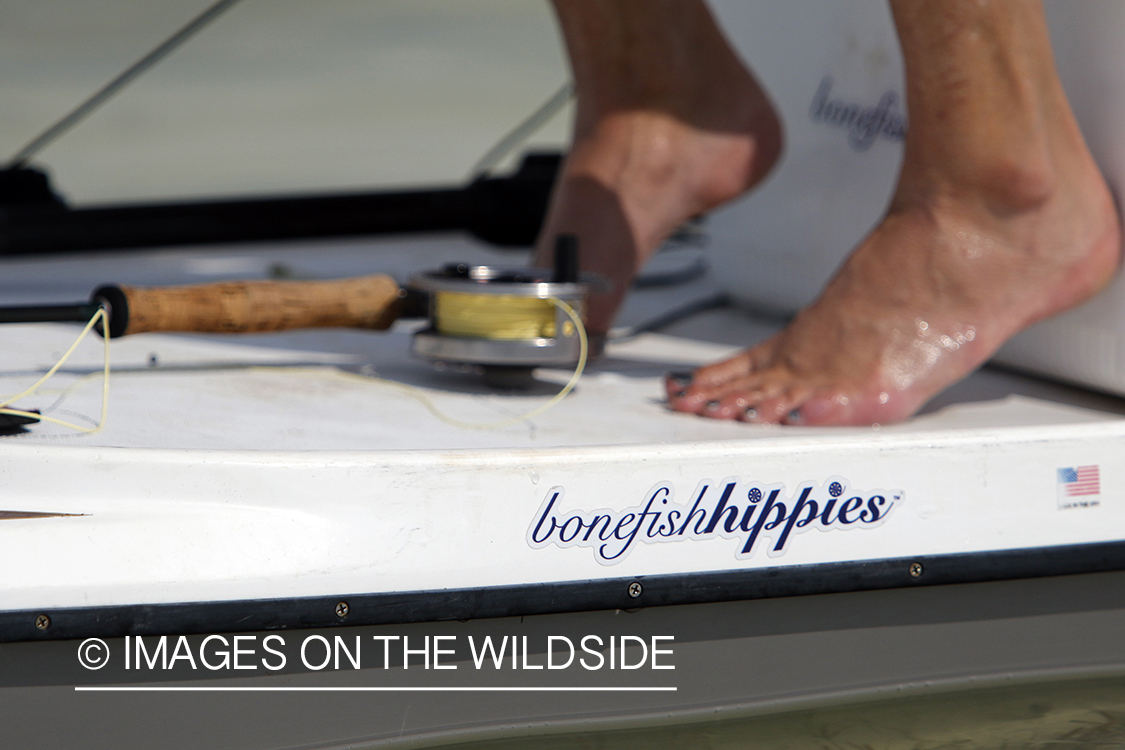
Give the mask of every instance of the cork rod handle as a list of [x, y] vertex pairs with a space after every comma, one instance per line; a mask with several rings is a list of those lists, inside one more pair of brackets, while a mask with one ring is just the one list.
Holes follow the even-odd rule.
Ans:
[[397, 319], [401, 306], [401, 294], [397, 283], [388, 275], [376, 275], [333, 281], [253, 281], [167, 287], [110, 286], [96, 290], [93, 298], [109, 302], [111, 309], [110, 333], [113, 337], [143, 332], [166, 331], [241, 333], [320, 327], [345, 327], [385, 330]]

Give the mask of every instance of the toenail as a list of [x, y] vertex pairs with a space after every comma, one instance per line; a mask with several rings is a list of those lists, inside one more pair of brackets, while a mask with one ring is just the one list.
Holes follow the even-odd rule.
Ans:
[[803, 419], [799, 410], [794, 409], [789, 412], [788, 417], [788, 421], [791, 423], [797, 423]]
[[689, 385], [693, 382], [693, 374], [689, 372], [676, 371], [678, 372], [670, 372], [666, 373], [665, 377], [668, 382], [676, 386], [679, 386], [681, 389]]
[[746, 407], [744, 410], [744, 415], [746, 419], [752, 420], [757, 418], [758, 414], [757, 409], [750, 407]]
[[711, 400], [706, 403], [706, 409], [711, 410], [717, 410], [720, 406], [720, 401], [716, 400]]

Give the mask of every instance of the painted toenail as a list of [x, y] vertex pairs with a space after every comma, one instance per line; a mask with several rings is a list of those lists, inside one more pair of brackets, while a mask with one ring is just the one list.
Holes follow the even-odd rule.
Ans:
[[706, 403], [706, 409], [711, 410], [717, 410], [720, 405], [720, 401], [716, 400], [711, 400]]
[[689, 372], [676, 371], [678, 372], [670, 372], [666, 373], [665, 378], [669, 383], [682, 389], [689, 385], [693, 382], [693, 374]]
[[791, 423], [795, 423], [799, 422], [803, 419], [799, 410], [794, 409], [789, 412], [788, 417], [788, 421]]
[[746, 407], [744, 410], [744, 415], [746, 419], [752, 420], [757, 418], [758, 414], [757, 409], [750, 407]]

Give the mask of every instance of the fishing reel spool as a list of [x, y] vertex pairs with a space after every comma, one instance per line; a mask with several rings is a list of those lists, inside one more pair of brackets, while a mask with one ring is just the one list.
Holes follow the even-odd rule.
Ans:
[[[408, 282], [411, 289], [428, 294], [430, 326], [413, 335], [412, 350], [416, 356], [438, 363], [480, 370], [488, 384], [503, 387], [525, 387], [533, 383], [532, 372], [537, 367], [576, 368], [583, 347], [579, 330], [565, 309], [552, 300], [561, 301], [583, 319], [589, 294], [605, 290], [608, 285], [597, 276], [578, 273], [578, 245], [574, 235], [560, 235], [556, 241], [553, 269], [528, 268], [508, 269], [480, 265], [448, 264], [440, 269], [417, 274]], [[598, 354], [588, 344], [588, 355]]]

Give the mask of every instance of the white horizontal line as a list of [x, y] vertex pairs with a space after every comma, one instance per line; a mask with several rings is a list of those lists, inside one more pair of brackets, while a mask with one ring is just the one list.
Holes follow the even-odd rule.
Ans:
[[504, 687], [476, 686], [462, 687], [427, 686], [407, 686], [403, 687], [383, 686], [250, 686], [243, 687], [225, 686], [75, 686], [75, 692], [673, 692], [679, 689], [674, 686], [642, 687], [618, 687], [594, 686], [576, 687], [526, 686]]

